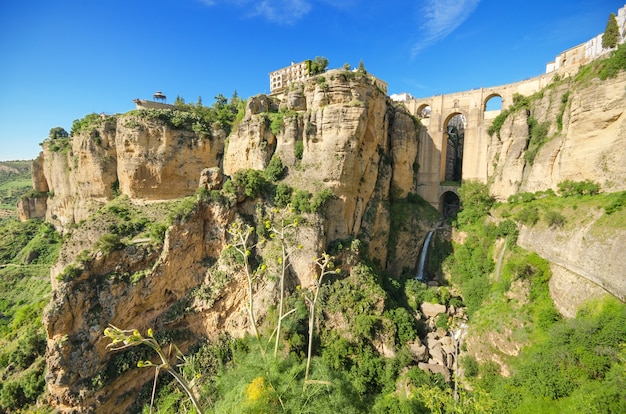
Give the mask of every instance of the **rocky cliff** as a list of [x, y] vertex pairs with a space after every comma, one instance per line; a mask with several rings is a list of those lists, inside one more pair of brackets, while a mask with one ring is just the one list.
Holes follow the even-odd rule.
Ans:
[[148, 111], [132, 111], [124, 115], [105, 117], [71, 138], [48, 140], [42, 144], [44, 150], [33, 163], [33, 186], [35, 191], [40, 193], [37, 204], [30, 200], [23, 200], [20, 210], [23, 218], [42, 217], [41, 205], [45, 205], [45, 219], [65, 231], [73, 224], [85, 219], [98, 208], [116, 196], [124, 195], [135, 201], [149, 201], [170, 200], [192, 194], [197, 189], [200, 172], [203, 168], [219, 166], [223, 152], [225, 137], [224, 131], [216, 130], [210, 135], [194, 133], [190, 128], [175, 127], [161, 114]]
[[[622, 72], [614, 78], [602, 81], [597, 78], [585, 81], [569, 78], [558, 81], [537, 94], [520, 99], [509, 111], [498, 133], [491, 136], [489, 169], [490, 191], [498, 200], [505, 200], [513, 194], [551, 190], [558, 192], [558, 184], [566, 180], [598, 182], [604, 192], [626, 191], [626, 117], [623, 113], [626, 109], [626, 72]], [[607, 229], [602, 226], [602, 211], [579, 211], [574, 214], [579, 217], [578, 224], [560, 228], [540, 226], [525, 226], [521, 229], [519, 243], [523, 247], [536, 252], [549, 261], [558, 277], [553, 284], [553, 297], [563, 314], [573, 316], [577, 304], [603, 290], [622, 299], [626, 298], [626, 282], [624, 278], [625, 258], [620, 252], [626, 236], [626, 230], [620, 227]], [[582, 285], [590, 286], [582, 291], [568, 287]], [[556, 287], [556, 280], [560, 280], [560, 287]]]
[[[65, 412], [110, 412], [124, 409], [133, 403], [134, 395], [152, 376], [151, 370], [132, 370], [138, 354], [108, 352], [102, 332], [108, 324], [145, 331], [149, 327], [175, 340], [183, 351], [203, 338], [213, 338], [223, 331], [237, 337], [251, 331], [247, 310], [247, 274], [232, 249], [231, 222], [253, 224], [250, 248], [255, 271], [262, 268], [270, 274], [280, 274], [277, 240], [265, 242], [263, 228], [267, 222], [284, 223], [290, 213], [272, 206], [271, 194], [246, 194], [246, 188], [234, 178], [239, 170], [264, 170], [276, 156], [286, 169], [282, 183], [297, 192], [331, 191], [333, 195], [318, 213], [301, 212], [298, 227], [289, 228], [290, 249], [287, 287], [308, 289], [315, 284], [316, 268], [311, 258], [332, 247], [338, 255], [356, 254], [363, 246], [371, 258], [394, 274], [413, 270], [426, 230], [435, 225], [439, 215], [428, 205], [407, 197], [417, 186], [412, 169], [418, 150], [419, 123], [401, 107], [394, 106], [366, 75], [336, 70], [293, 87], [283, 96], [255, 96], [247, 102], [246, 112], [228, 137], [216, 130], [209, 136], [196, 134], [191, 128], [177, 128], [134, 111], [108, 120], [70, 139], [63, 151], [44, 143], [44, 151], [36, 161], [35, 188], [48, 194], [46, 218], [68, 232], [60, 259], [52, 271], [53, 296], [43, 318], [48, 334], [48, 386], [54, 406]], [[275, 278], [259, 275], [253, 285], [258, 320], [262, 320], [277, 294]], [[399, 222], [391, 213], [392, 204], [402, 202], [408, 211]], [[221, 189], [222, 152], [224, 174], [235, 185], [234, 194]], [[351, 261], [347, 255], [341, 263], [348, 273]], [[197, 193], [199, 182], [204, 190]], [[358, 238], [363, 244], [351, 243]]]
[[499, 132], [492, 135], [489, 150], [489, 172], [491, 193], [497, 198], [503, 200], [515, 193], [542, 191], [548, 189], [557, 190], [558, 183], [567, 180], [579, 181], [590, 180], [600, 183], [605, 191], [622, 191], [626, 189], [626, 165], [623, 148], [626, 144], [626, 119], [624, 115], [626, 94], [626, 72], [622, 72], [614, 79], [602, 81], [597, 78], [584, 83], [568, 78], [559, 82], [528, 98], [528, 103], [511, 112], [504, 122]]
[[[419, 124], [401, 107], [392, 105], [386, 96], [366, 76], [345, 71], [331, 71], [310, 82], [293, 85], [281, 100], [264, 96], [255, 97], [249, 100], [245, 118], [230, 137], [224, 160], [224, 172], [229, 175], [240, 169], [251, 168], [262, 169], [267, 166], [273, 154], [279, 156], [289, 172], [286, 182], [311, 191], [329, 187], [337, 197], [331, 204], [324, 231], [327, 240], [341, 239], [359, 234], [364, 231], [369, 235], [370, 255], [384, 264], [387, 260], [386, 240], [388, 236], [389, 220], [381, 203], [389, 202], [390, 196], [402, 199], [417, 188], [413, 166], [417, 157]], [[270, 125], [277, 112], [283, 119], [283, 124], [274, 135]], [[369, 211], [375, 220], [365, 220], [364, 215]], [[301, 156], [296, 156], [298, 145], [302, 146]]]

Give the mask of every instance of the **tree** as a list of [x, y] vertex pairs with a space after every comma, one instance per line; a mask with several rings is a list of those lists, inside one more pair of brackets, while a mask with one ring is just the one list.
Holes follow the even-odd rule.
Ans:
[[361, 59], [359, 63], [358, 69], [357, 71], [364, 74], [367, 73], [363, 62]]
[[619, 30], [615, 14], [611, 13], [608, 20], [604, 33], [602, 37], [602, 48], [613, 48], [617, 45], [619, 38]]
[[174, 106], [179, 108], [185, 106], [185, 102], [184, 98], [183, 98], [179, 95], [177, 95], [174, 104]]
[[63, 138], [67, 138], [69, 135], [67, 131], [64, 128], [60, 127], [55, 127], [50, 129], [49, 134], [49, 138], [52, 139]]
[[309, 59], [309, 75], [315, 75], [323, 73], [326, 69], [328, 65], [328, 59], [324, 57], [316, 56], [315, 60], [311, 61]]

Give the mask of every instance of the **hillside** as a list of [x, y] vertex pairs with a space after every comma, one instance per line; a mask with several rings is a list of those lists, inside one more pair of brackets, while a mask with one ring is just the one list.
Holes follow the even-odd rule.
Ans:
[[30, 173], [30, 161], [6, 161], [0, 163], [0, 218], [17, 217], [17, 211], [16, 206], [19, 199], [32, 190], [32, 181]]

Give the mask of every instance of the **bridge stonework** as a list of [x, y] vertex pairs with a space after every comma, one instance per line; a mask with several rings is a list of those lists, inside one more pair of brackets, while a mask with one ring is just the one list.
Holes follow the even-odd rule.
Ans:
[[[553, 80], [555, 73], [550, 73], [515, 83], [423, 98], [416, 98], [404, 101], [405, 106], [415, 116], [419, 118], [423, 126], [419, 138], [417, 183], [418, 181], [417, 193], [441, 212], [443, 211], [443, 194], [449, 191], [456, 192], [456, 187], [443, 184], [445, 178], [447, 138], [446, 129], [449, 121], [457, 114], [462, 114], [466, 119], [462, 163], [462, 180], [476, 180], [487, 183], [488, 175], [488, 156], [491, 137], [487, 133], [493, 120], [502, 110], [486, 110], [487, 102], [494, 97], [501, 97], [503, 109], [513, 104], [513, 95], [518, 94], [526, 96], [534, 94], [544, 88]], [[423, 109], [430, 106], [430, 116], [422, 116]]]

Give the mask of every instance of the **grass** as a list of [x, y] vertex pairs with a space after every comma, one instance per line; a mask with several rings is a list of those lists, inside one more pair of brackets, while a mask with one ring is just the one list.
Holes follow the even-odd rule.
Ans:
[[[540, 219], [535, 225], [541, 228], [550, 226], [549, 217], [556, 214], [562, 216], [564, 222], [560, 228], [566, 231], [580, 228], [584, 226], [590, 225], [590, 234], [601, 239], [607, 239], [626, 228], [626, 208], [622, 208], [621, 204], [626, 197], [626, 192], [618, 192], [614, 193], [605, 193], [589, 196], [560, 197], [555, 195], [547, 196], [537, 199], [530, 199], [526, 202], [510, 203], [501, 204], [493, 210], [498, 217], [510, 216], [514, 217], [525, 209], [534, 208], [538, 210]], [[606, 214], [607, 208], [612, 214]]]
[[46, 338], [45, 330], [41, 322], [41, 316], [44, 306], [48, 303], [51, 289], [49, 274], [51, 265], [56, 261], [60, 246], [60, 237], [50, 225], [33, 220], [22, 222], [12, 219], [0, 220], [0, 309], [0, 371], [4, 373], [2, 379], [3, 385], [0, 389], [0, 411], [14, 412], [18, 409], [28, 409], [44, 391], [44, 358]]

